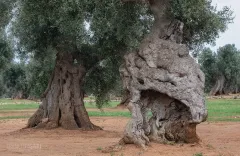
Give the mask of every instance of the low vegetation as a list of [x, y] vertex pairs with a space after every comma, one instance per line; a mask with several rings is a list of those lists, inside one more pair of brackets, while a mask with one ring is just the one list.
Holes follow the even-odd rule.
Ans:
[[203, 156], [203, 154], [201, 153], [197, 153], [192, 156]]
[[217, 99], [213, 100], [209, 100], [207, 101], [208, 115], [208, 120], [211, 121], [240, 121], [240, 99], [220, 99], [216, 100]]
[[[208, 121], [214, 122], [215, 121], [240, 121], [240, 99], [209, 99], [208, 101], [207, 99], [208, 117]], [[0, 99], [0, 120], [11, 119], [18, 119], [29, 118], [31, 113], [35, 113], [33, 112], [38, 108], [39, 104], [38, 102], [27, 100], [18, 100], [4, 99]], [[86, 102], [85, 105], [88, 111], [89, 116], [121, 117], [129, 117], [131, 116], [129, 112], [125, 109], [113, 109], [120, 103], [113, 101], [115, 102], [110, 102], [104, 106], [101, 110], [99, 110], [94, 102]], [[13, 114], [16, 113], [16, 115]]]

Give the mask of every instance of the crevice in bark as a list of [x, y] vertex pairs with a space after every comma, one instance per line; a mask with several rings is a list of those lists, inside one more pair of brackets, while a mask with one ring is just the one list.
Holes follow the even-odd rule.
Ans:
[[[59, 126], [60, 124], [59, 120], [60, 122], [61, 120], [61, 110], [59, 108], [59, 110], [58, 123]], [[46, 117], [47, 117], [47, 116], [46, 115]]]
[[92, 124], [90, 120], [87, 112], [84, 106], [83, 98], [84, 98], [83, 94], [82, 85], [85, 74], [85, 70], [83, 66], [79, 65], [74, 65], [73, 62], [74, 59], [71, 53], [58, 52], [56, 60], [56, 64], [53, 73], [46, 90], [42, 96], [42, 102], [38, 109], [32, 116], [28, 121], [27, 128], [43, 128], [50, 129], [59, 127], [63, 127], [65, 129], [76, 129], [80, 128], [86, 130], [100, 130], [101, 128]]

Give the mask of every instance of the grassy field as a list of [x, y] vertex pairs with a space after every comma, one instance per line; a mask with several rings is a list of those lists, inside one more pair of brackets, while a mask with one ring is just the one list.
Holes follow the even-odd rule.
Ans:
[[240, 99], [213, 99], [211, 100], [207, 100], [208, 116], [208, 120], [211, 121], [240, 121]]
[[[226, 99], [213, 99], [211, 100], [207, 100], [208, 116], [208, 121], [240, 121], [240, 100]], [[28, 115], [19, 115], [21, 116], [16, 115], [12, 116], [13, 115], [7, 116], [1, 115], [1, 114], [5, 114], [10, 113], [10, 114], [15, 111], [25, 111], [30, 110], [28, 111], [33, 111], [37, 109], [39, 105], [39, 103], [33, 101], [25, 100], [16, 100], [4, 99], [0, 99], [0, 116], [0, 120], [9, 119], [27, 118], [30, 116]], [[118, 117], [116, 116], [126, 117], [130, 117], [130, 113], [129, 112], [125, 110], [107, 111], [100, 111], [95, 108], [97, 108], [95, 104], [96, 103], [92, 103], [86, 102], [85, 105], [87, 109], [91, 109], [89, 112], [88, 110], [89, 116], [111, 116]], [[102, 108], [104, 109], [105, 108], [112, 108], [116, 107], [119, 102], [110, 102]], [[92, 109], [96, 109], [96, 111], [94, 110]]]
[[[39, 103], [34, 101], [26, 100], [18, 100], [4, 99], [0, 99], [0, 111], [3, 110], [20, 110], [33, 109], [37, 109], [39, 107]], [[105, 108], [111, 108], [115, 107], [120, 103], [118, 102], [110, 102], [106, 104], [102, 107]], [[87, 108], [97, 108], [95, 103], [93, 102], [85, 102], [86, 109]]]

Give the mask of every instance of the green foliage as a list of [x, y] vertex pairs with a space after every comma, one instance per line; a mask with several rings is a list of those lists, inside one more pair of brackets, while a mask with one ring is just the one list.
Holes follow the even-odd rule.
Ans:
[[[149, 24], [152, 20], [147, 13], [147, 8], [141, 5], [137, 4], [122, 3], [119, 1], [106, 0], [104, 1], [96, 1], [92, 4], [94, 9], [90, 11], [92, 18], [89, 19], [90, 24], [90, 29], [93, 33], [92, 41], [94, 42], [98, 41], [101, 45], [101, 49], [111, 49], [111, 50], [119, 48], [117, 53], [126, 51], [120, 51], [129, 47], [131, 48], [135, 48], [138, 46], [139, 42], [149, 28]], [[146, 18], [141, 18], [143, 16]], [[120, 44], [120, 46], [117, 45]]]
[[15, 1], [16, 0], [1, 0], [0, 3], [0, 16], [1, 14], [0, 19], [0, 31], [7, 25], [10, 19], [12, 14], [11, 13], [12, 7], [13, 9], [13, 5]]
[[219, 70], [225, 77], [226, 81], [227, 81], [225, 85], [226, 89], [230, 91], [233, 91], [237, 88], [235, 87], [240, 87], [240, 83], [239, 79], [240, 75], [240, 63], [239, 65], [240, 57], [240, 51], [233, 45], [228, 44], [223, 47], [219, 48], [217, 52], [218, 53], [218, 57], [217, 64]]
[[94, 70], [89, 71], [86, 77], [85, 89], [87, 93], [91, 93], [96, 96], [96, 103], [99, 108], [105, 103], [109, 100], [108, 94], [113, 88], [117, 83], [119, 80], [120, 75], [118, 73], [118, 69], [120, 62], [115, 62], [116, 60], [110, 58], [100, 62], [102, 63], [93, 69]]
[[209, 93], [212, 88], [216, 82], [217, 78], [219, 75], [220, 74], [218, 69], [217, 66], [217, 56], [210, 48], [206, 48], [201, 52], [199, 56], [198, 61], [199, 62], [201, 66], [201, 70], [204, 72], [205, 76], [205, 92], [208, 93]]
[[0, 90], [0, 98], [6, 91], [6, 90], [4, 86], [4, 83], [2, 74], [0, 72], [0, 87], [1, 85]]
[[[4, 95], [6, 97], [16, 97], [18, 93], [23, 93], [23, 97], [21, 98], [39, 98], [40, 96], [45, 90], [51, 75], [55, 60], [55, 56], [51, 56], [52, 53], [47, 53], [49, 57], [42, 57], [44, 58], [38, 57], [39, 58], [27, 57], [26, 60], [28, 61], [20, 61], [19, 63], [15, 62], [9, 62], [5, 64], [9, 66], [0, 74], [0, 85], [1, 83], [0, 95]], [[22, 58], [18, 58], [18, 60], [20, 59]], [[20, 98], [22, 97], [17, 97]]]
[[[119, 0], [106, 0], [102, 1], [82, 0], [81, 2], [77, 0], [24, 0], [17, 3], [17, 9], [13, 26], [14, 35], [19, 41], [17, 46], [21, 49], [19, 53], [28, 55], [32, 57], [28, 65], [27, 79], [29, 83], [29, 92], [34, 95], [38, 95], [43, 91], [47, 84], [47, 78], [49, 78], [50, 72], [53, 68], [53, 57], [58, 52], [69, 52], [73, 54], [77, 63], [85, 67], [87, 72], [85, 80], [84, 88], [87, 93], [95, 95], [97, 104], [99, 108], [108, 100], [108, 93], [119, 83], [119, 76], [118, 71], [119, 67], [122, 62], [123, 55], [137, 47], [145, 35], [149, 32], [153, 19], [148, 7], [146, 5], [129, 3], [123, 3]], [[173, 17], [182, 21], [185, 23], [185, 31], [184, 42], [191, 47], [213, 42], [220, 32], [224, 31], [231, 20], [231, 12], [227, 7], [220, 11], [216, 11], [216, 8], [212, 7], [209, 0], [198, 0], [195, 2], [187, 0], [172, 1], [172, 6], [170, 12]]]
[[198, 60], [201, 66], [202, 71], [205, 73], [206, 82], [205, 85], [205, 91], [208, 93], [215, 84], [219, 76], [223, 75], [225, 79], [224, 89], [225, 93], [232, 92], [237, 92], [240, 87], [240, 79], [239, 81], [240, 73], [240, 63], [239, 65], [240, 57], [240, 52], [235, 46], [235, 45], [228, 44], [224, 46], [219, 48], [216, 53], [215, 53], [208, 48], [203, 50], [200, 54]]
[[27, 87], [26, 72], [24, 68], [24, 64], [14, 63], [12, 64], [11, 64], [9, 68], [3, 73], [3, 80], [5, 84], [4, 85], [6, 89], [6, 95], [9, 97], [15, 97], [20, 93], [24, 95], [22, 96], [26, 98], [27, 92]]
[[97, 150], [100, 151], [102, 150], [102, 147], [97, 147]]
[[[87, 70], [86, 82], [84, 86], [87, 92], [93, 93], [97, 98], [97, 103], [99, 107], [107, 100], [107, 94], [119, 79], [118, 69], [121, 62], [122, 57], [128, 50], [136, 47], [148, 28], [147, 24], [150, 18], [145, 18], [140, 21], [140, 16], [145, 13], [148, 9], [139, 5], [124, 4], [119, 1], [105, 0], [107, 1], [84, 1], [80, 2], [75, 0], [71, 1], [54, 1], [56, 0], [44, 1], [27, 0], [22, 2], [21, 0], [16, 20], [14, 24], [14, 33], [17, 38], [19, 38], [19, 46], [24, 47], [25, 51], [32, 54], [35, 59], [49, 56], [49, 53], [55, 53], [60, 51], [72, 52], [76, 58], [77, 62], [84, 65]], [[42, 83], [44, 87], [46, 83], [44, 78], [44, 81], [40, 81], [39, 85]], [[90, 26], [87, 30], [86, 26], [87, 22]], [[47, 50], [49, 47], [53, 49], [51, 52]], [[38, 69], [34, 70], [40, 73]], [[35, 88], [41, 88], [40, 86]]]
[[13, 58], [13, 52], [10, 46], [8, 39], [7, 40], [6, 35], [3, 28], [2, 31], [0, 26], [0, 72], [5, 69], [7, 68], [7, 67], [11, 62]]
[[203, 156], [203, 154], [201, 153], [197, 153], [192, 156]]
[[13, 5], [13, 3], [16, 1], [14, 0], [1, 0], [0, 3], [0, 71], [3, 70], [12, 59], [13, 58], [13, 54], [8, 42], [7, 37], [6, 39], [5, 29], [11, 18], [11, 12]]
[[84, 29], [83, 24], [83, 15], [80, 2], [75, 0], [71, 1], [42, 0], [40, 1], [30, 0], [27, 0], [19, 2], [19, 7], [18, 11], [17, 18], [14, 24], [15, 34], [20, 40], [20, 45], [24, 47], [28, 52], [44, 56], [46, 48], [58, 44], [66, 44], [73, 41], [72, 40], [76, 41], [77, 37], [82, 36], [82, 29]]
[[55, 64], [55, 56], [53, 50], [54, 49], [48, 48], [46, 53], [47, 57], [41, 57], [41, 55], [37, 57], [30, 57], [28, 62], [26, 65], [26, 71], [28, 87], [29, 96], [33, 98], [40, 98], [40, 97], [47, 87], [49, 80], [52, 74], [53, 69]]
[[5, 39], [1, 39], [1, 34], [0, 36], [0, 70], [2, 70], [6, 68], [11, 61], [13, 57], [13, 54], [9, 46], [9, 45]]
[[4, 93], [5, 95], [6, 90], [3, 77], [3, 70], [5, 70], [7, 68], [11, 61], [13, 57], [13, 54], [6, 37], [6, 35], [4, 31], [5, 28], [8, 23], [11, 16], [10, 15], [12, 14], [10, 14], [13, 2], [12, 0], [1, 0], [0, 3], [0, 87], [0, 95], [1, 97]]
[[184, 36], [183, 41], [192, 49], [196, 49], [204, 45], [204, 43], [214, 44], [217, 37], [219, 37], [219, 32], [223, 32], [227, 29], [227, 25], [233, 21], [233, 13], [230, 9], [229, 7], [224, 7], [220, 10], [218, 11], [216, 7], [212, 6], [212, 1], [210, 0], [173, 0], [171, 1], [172, 7], [170, 11], [173, 16], [184, 23]]

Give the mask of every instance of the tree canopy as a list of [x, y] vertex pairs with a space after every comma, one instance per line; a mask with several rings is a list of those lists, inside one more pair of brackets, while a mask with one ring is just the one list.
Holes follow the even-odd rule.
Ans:
[[[92, 1], [86, 0], [82, 1], [74, 0], [63, 1], [49, 0], [42, 0], [38, 1], [32, 0], [26, 0], [22, 1], [18, 1], [16, 6], [17, 10], [14, 18], [16, 18], [13, 28], [15, 37], [19, 40], [18, 46], [25, 50], [20, 52], [30, 53], [36, 61], [40, 58], [48, 57], [52, 55], [51, 53], [57, 53], [59, 50], [73, 53], [76, 57], [76, 62], [84, 65], [87, 70], [87, 74], [85, 80], [85, 90], [95, 94], [99, 99], [103, 99], [108, 91], [112, 88], [119, 76], [118, 69], [124, 54], [133, 49], [137, 48], [143, 37], [149, 32], [154, 19], [152, 13], [146, 4], [144, 5], [138, 3], [134, 4], [130, 2], [123, 3], [119, 0]], [[198, 0], [194, 1], [186, 0], [171, 1], [171, 7], [168, 14], [181, 21], [185, 24], [184, 29], [184, 37], [183, 42], [187, 44], [191, 48], [199, 47], [205, 43], [213, 43], [220, 33], [226, 30], [228, 23], [232, 22], [232, 11], [226, 7], [219, 11], [212, 5], [210, 0]]]
[[[108, 1], [100, 2], [96, 1], [92, 2], [86, 1], [81, 2], [75, 1], [38, 1], [28, 0], [26, 1], [20, 1], [14, 27], [15, 36], [20, 40], [20, 46], [24, 48], [26, 52], [33, 54], [33, 58], [38, 59], [42, 57], [48, 57], [52, 51], [52, 53], [56, 53], [60, 49], [68, 52], [75, 53], [76, 58], [76, 62], [84, 65], [88, 72], [85, 81], [85, 88], [101, 99], [105, 96], [107, 91], [112, 88], [116, 80], [118, 80], [118, 70], [123, 54], [132, 48], [137, 46], [141, 38], [146, 30], [148, 19], [139, 20], [140, 15], [147, 11], [138, 5], [123, 4], [119, 1]], [[53, 49], [50, 53], [49, 49]]]
[[7, 68], [7, 67], [11, 61], [13, 57], [13, 52], [10, 46], [6, 36], [5, 29], [11, 17], [11, 12], [13, 1], [9, 0], [1, 0], [0, 3], [0, 86], [3, 86], [0, 88], [0, 96], [6, 92], [5, 88], [3, 87], [4, 86], [4, 82], [3, 78], [2, 71]]
[[227, 29], [227, 25], [233, 21], [233, 13], [230, 9], [230, 8], [225, 6], [220, 10], [217, 9], [217, 6], [213, 6], [212, 4], [212, 0], [193, 0], [195, 1], [187, 0], [172, 0], [172, 5], [171, 12], [175, 18], [183, 22], [184, 24], [184, 28], [183, 43], [185, 43], [192, 49], [197, 49], [198, 47], [202, 47], [206, 43], [210, 44], [214, 44], [217, 37], [219, 37], [219, 34]]
[[28, 98], [27, 95], [28, 95], [27, 90], [27, 85], [26, 72], [24, 66], [24, 64], [17, 63], [11, 64], [9, 68], [3, 74], [3, 81], [6, 83], [2, 86], [6, 88], [6, 93], [5, 93], [7, 97], [17, 98], [20, 99], [24, 98]]
[[3, 0], [1, 1], [0, 2], [0, 70], [2, 70], [7, 67], [6, 66], [11, 60], [13, 58], [13, 54], [11, 48], [9, 44], [6, 36], [5, 29], [11, 18], [11, 12], [13, 5], [14, 0]]

